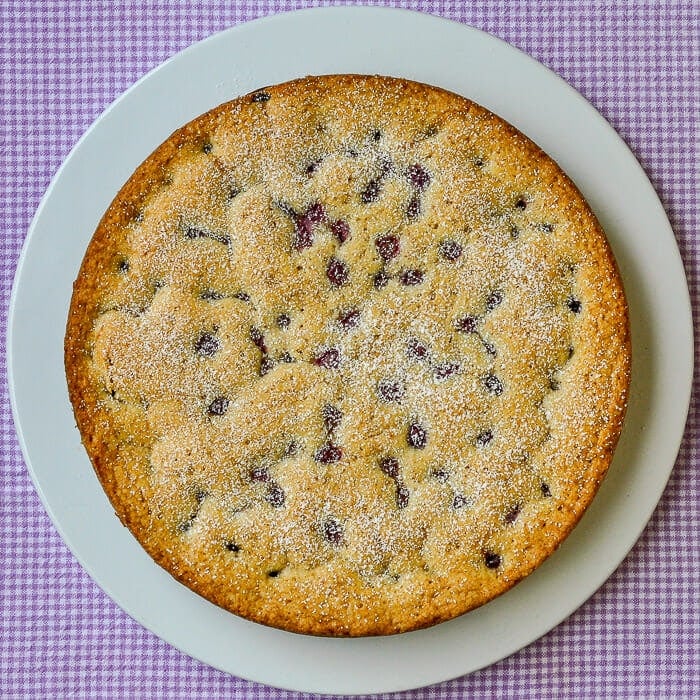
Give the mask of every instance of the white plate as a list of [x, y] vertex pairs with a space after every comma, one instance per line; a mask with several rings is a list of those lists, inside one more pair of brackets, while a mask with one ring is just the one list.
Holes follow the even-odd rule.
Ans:
[[[23, 251], [13, 290], [8, 354], [13, 409], [25, 458], [45, 507], [71, 550], [99, 585], [133, 618], [179, 649], [211, 665], [241, 677], [281, 687], [314, 692], [357, 693], [404, 690], [453, 678], [497, 661], [537, 639], [574, 611], [608, 578], [636, 541], [661, 495], [674, 462], [684, 428], [692, 377], [692, 321], [684, 271], [669, 223], [653, 189], [632, 154], [603, 118], [571, 87], [537, 62], [497, 39], [469, 27], [430, 16], [382, 8], [341, 7], [315, 9], [265, 18], [218, 34], [182, 52], [138, 82], [95, 122], [57, 173], [36, 214]], [[511, 121], [550, 153], [581, 188], [606, 230], [620, 266], [630, 301], [633, 336], [633, 379], [628, 417], [614, 464], [592, 507], [560, 550], [535, 573], [501, 598], [456, 620], [426, 630], [389, 638], [339, 640], [304, 637], [258, 626], [224, 612], [183, 587], [151, 561], [113, 513], [82, 448], [67, 397], [61, 347], [72, 284], [88, 240], [115, 193], [139, 163], [177, 127], [206, 110], [241, 93], [302, 75], [345, 72], [389, 74], [438, 85], [472, 98]]]

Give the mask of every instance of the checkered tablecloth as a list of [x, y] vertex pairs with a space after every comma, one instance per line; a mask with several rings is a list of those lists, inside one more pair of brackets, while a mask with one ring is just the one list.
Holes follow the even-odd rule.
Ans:
[[[53, 174], [83, 132], [103, 109], [143, 74], [179, 50], [212, 33], [259, 16], [315, 4], [290, 0], [74, 1], [0, 0], [0, 202], [0, 284], [3, 327], [18, 255], [34, 211]], [[408, 0], [386, 3], [437, 14], [479, 27], [516, 45], [561, 75], [593, 103], [632, 148], [659, 194], [673, 226], [686, 267], [694, 309], [700, 304], [700, 233], [698, 213], [698, 112], [700, 108], [700, 5], [697, 0], [641, 0], [626, 2], [574, 0]], [[0, 392], [0, 697], [6, 698], [278, 698], [298, 696], [228, 676], [180, 653], [130, 619], [91, 581], [59, 538], [33, 489], [15, 437], [5, 383]], [[486, 669], [444, 684], [403, 694], [407, 698], [475, 698], [700, 697], [700, 456], [697, 449], [700, 420], [694, 399], [683, 444], [667, 490], [640, 541], [610, 580], [568, 620], [526, 649]]]

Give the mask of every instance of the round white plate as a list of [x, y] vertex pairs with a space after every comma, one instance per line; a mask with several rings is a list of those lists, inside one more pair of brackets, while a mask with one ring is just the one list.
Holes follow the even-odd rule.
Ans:
[[[71, 550], [99, 585], [132, 617], [177, 648], [213, 666], [242, 677], [285, 688], [317, 692], [354, 693], [397, 691], [450, 679], [495, 662], [537, 639], [574, 611], [607, 579], [637, 540], [664, 489], [682, 437], [692, 378], [692, 330], [689, 298], [682, 263], [668, 221], [652, 187], [630, 151], [600, 115], [564, 81], [526, 55], [495, 38], [471, 28], [434, 17], [383, 8], [339, 7], [314, 9], [262, 19], [218, 34], [180, 53], [137, 83], [102, 115], [80, 141], [54, 178], [37, 212], [23, 250], [13, 290], [8, 353], [13, 410], [26, 462], [48, 513]], [[304, 75], [347, 72], [389, 74], [439, 85], [473, 99], [506, 118], [541, 145], [578, 184], [606, 229], [622, 272], [630, 303], [633, 334], [633, 381], [627, 422], [611, 471], [588, 513], [564, 545], [534, 574], [499, 599], [460, 618], [430, 629], [388, 638], [328, 639], [298, 636], [252, 624], [223, 611], [183, 587], [152, 562], [113, 513], [81, 445], [67, 397], [61, 345], [73, 281], [88, 242], [105, 208], [135, 167], [176, 128], [215, 105], [256, 88]]]

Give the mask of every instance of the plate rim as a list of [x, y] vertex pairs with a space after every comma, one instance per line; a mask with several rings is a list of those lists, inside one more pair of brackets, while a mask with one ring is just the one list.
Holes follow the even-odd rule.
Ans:
[[[84, 144], [115, 110], [141, 86], [178, 61], [183, 61], [206, 45], [230, 39], [234, 41], [238, 35], [254, 26], [259, 27], [285, 21], [288, 17], [353, 14], [394, 16], [401, 14], [412, 17], [419, 22], [429, 18], [439, 23], [454, 25], [467, 34], [476, 33], [514, 54], [518, 59], [535, 65], [549, 79], [555, 79], [565, 87], [570, 98], [577, 98], [580, 108], [587, 108], [591, 117], [607, 127], [639, 170], [666, 223], [677, 265], [681, 271], [686, 294], [681, 300], [685, 319], [685, 334], [689, 338], [686, 392], [680, 403], [685, 407], [674, 455], [678, 453], [685, 431], [691, 396], [694, 363], [692, 310], [683, 261], [668, 218], [651, 183], [628, 146], [599, 112], [579, 93], [562, 78], [532, 57], [501, 39], [475, 27], [435, 15], [399, 8], [380, 6], [324, 6], [271, 14], [219, 31], [183, 49], [149, 71], [115, 99], [92, 123], [72, 148], [54, 175], [38, 206], [29, 228], [17, 264], [9, 302], [6, 342], [7, 371], [12, 414], [24, 460], [42, 504], [67, 547], [90, 576], [127, 615], [182, 652], [223, 671], [257, 682], [271, 684], [276, 687], [309, 692], [350, 694], [358, 692], [394, 692], [429, 685], [456, 677], [454, 674], [438, 678], [431, 677], [422, 685], [394, 683], [378, 690], [368, 689], [346, 691], [334, 689], [302, 688], [295, 685], [286, 686], [270, 680], [245, 676], [238, 670], [234, 672], [216, 665], [159, 634], [138, 615], [127, 609], [78, 551], [65, 533], [30, 459], [17, 400], [15, 376], [15, 353], [17, 300], [21, 290], [26, 260], [44, 211], [64, 173]], [[489, 662], [459, 673], [470, 673], [511, 655], [553, 629], [588, 600], [619, 566], [640, 537], [663, 494], [675, 462], [675, 457], [668, 469], [653, 507], [638, 525], [638, 530], [622, 557], [588, 594], [543, 631], [528, 641], [513, 648]], [[288, 633], [272, 630], [283, 635]]]

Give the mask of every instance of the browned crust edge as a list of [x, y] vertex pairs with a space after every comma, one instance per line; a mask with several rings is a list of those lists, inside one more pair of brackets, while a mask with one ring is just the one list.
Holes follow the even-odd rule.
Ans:
[[[163, 180], [167, 167], [183, 145], [203, 139], [221, 113], [249, 101], [252, 94], [263, 89], [277, 96], [293, 92], [309, 78], [301, 78], [278, 86], [261, 88], [213, 109], [176, 131], [141, 164], [121, 189], [103, 216], [87, 249], [75, 283], [66, 328], [64, 354], [68, 391], [79, 431], [96, 473], [118, 516], [157, 563], [194, 591], [225, 607], [215, 588], [196, 583], [192, 572], [173, 573], [163, 552], [151, 546], [132, 517], [134, 510], [120, 499], [111, 465], [117, 450], [99, 440], [101, 432], [93, 416], [107, 417], [100, 410], [98, 396], [86, 377], [86, 342], [98, 312], [93, 293], [103, 262], [117, 253], [114, 232], [131, 220], [154, 188]], [[598, 438], [604, 454], [591, 462], [588, 473], [594, 475], [582, 497], [574, 500], [566, 520], [559, 527], [550, 521], [543, 531], [543, 542], [550, 545], [528, 554], [517, 575], [499, 581], [500, 586], [494, 587], [494, 598], [502, 594], [528, 575], [555, 551], [577, 524], [596, 493], [609, 467], [623, 427], [631, 374], [631, 346], [628, 309], [622, 293], [605, 320], [620, 353], [615, 373], [617, 388], [612, 393], [620, 399], [610, 411], [607, 429]], [[377, 621], [372, 625], [350, 630], [341, 620], [327, 620], [321, 625], [308, 618], [301, 619], [280, 609], [261, 613], [253, 609], [240, 609], [233, 612], [263, 624], [302, 633], [333, 636], [359, 636], [391, 634], [426, 627], [462, 614], [488, 601], [480, 601], [473, 605], [459, 603], [420, 611], [420, 615], [409, 615], [402, 621], [393, 620]], [[578, 204], [592, 223], [590, 231], [601, 263], [619, 290], [623, 290], [621, 275], [606, 236], [577, 187], [556, 164], [557, 180], [579, 199]], [[424, 86], [407, 80], [377, 76], [323, 76], [318, 79], [344, 85], [359, 80], [382, 82], [386, 80], [399, 82], [408, 88]], [[507, 132], [524, 143], [533, 159], [553, 160], [513, 126], [503, 120]], [[428, 86], [464, 108], [484, 109], [465, 98], [440, 88]]]

